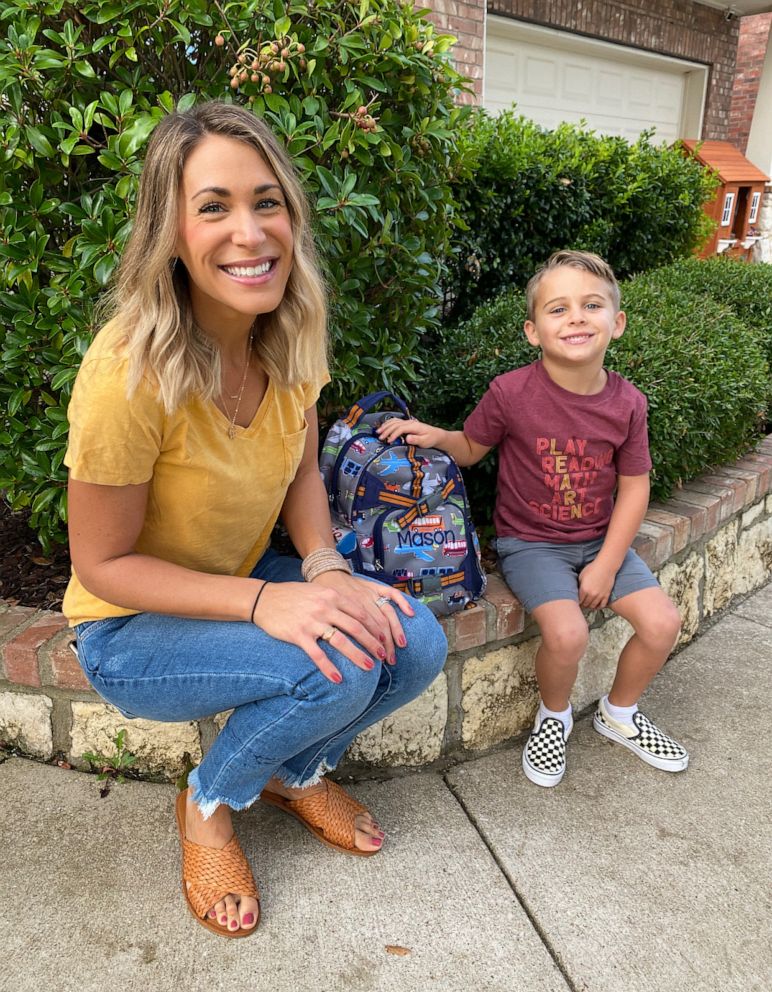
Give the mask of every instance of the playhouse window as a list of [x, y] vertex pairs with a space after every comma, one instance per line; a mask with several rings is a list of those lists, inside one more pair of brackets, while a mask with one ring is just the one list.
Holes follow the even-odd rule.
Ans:
[[723, 212], [720, 226], [724, 227], [729, 225], [731, 220], [735, 197], [734, 191], [726, 194], [723, 208]]
[[749, 223], [752, 224], [756, 222], [758, 215], [761, 198], [761, 192], [753, 192], [749, 217]]

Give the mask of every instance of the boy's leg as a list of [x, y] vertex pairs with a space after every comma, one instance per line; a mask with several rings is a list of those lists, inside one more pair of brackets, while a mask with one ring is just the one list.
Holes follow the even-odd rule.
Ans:
[[577, 676], [579, 663], [587, 648], [589, 637], [588, 627], [578, 602], [570, 599], [560, 599], [545, 603], [533, 609], [532, 614], [538, 625], [541, 635], [541, 643], [536, 654], [535, 669], [541, 698], [547, 708], [553, 711], [564, 711], [569, 705], [569, 697]]
[[582, 564], [583, 545], [528, 542], [509, 537], [496, 540], [500, 567], [509, 587], [536, 621], [542, 638], [536, 657], [536, 677], [544, 704], [549, 710], [562, 711], [568, 707], [570, 693], [576, 678], [579, 662], [587, 647], [589, 635], [588, 628], [578, 601], [578, 573]]
[[660, 586], [642, 589], [609, 603], [611, 609], [630, 623], [634, 632], [621, 653], [614, 682], [608, 696], [610, 702], [616, 706], [627, 707], [634, 705], [655, 676], [663, 666], [674, 646], [680, 630], [680, 617], [676, 607]]
[[547, 787], [558, 785], [564, 775], [566, 742], [573, 726], [569, 696], [577, 675], [579, 662], [586, 649], [589, 635], [587, 625], [578, 603], [578, 566], [581, 554], [581, 547], [541, 542], [525, 542], [515, 538], [500, 538], [497, 543], [500, 565], [509, 586], [538, 624], [542, 638], [536, 657], [536, 676], [541, 696], [541, 703], [523, 752], [522, 761], [524, 773], [533, 783]]
[[561, 781], [566, 769], [566, 743], [573, 727], [569, 696], [577, 675], [579, 662], [586, 649], [588, 638], [588, 628], [577, 601], [562, 599], [545, 603], [533, 609], [532, 614], [538, 623], [542, 637], [536, 658], [536, 676], [541, 699], [532, 730], [523, 751], [522, 762], [524, 773], [529, 780], [543, 787], [553, 787]]
[[658, 585], [644, 588], [615, 600], [609, 604], [611, 609], [630, 623], [634, 631], [621, 654], [611, 692], [600, 701], [593, 722], [594, 728], [605, 737], [626, 747], [647, 763], [661, 770], [673, 772], [684, 770], [688, 764], [688, 754], [684, 747], [657, 728], [637, 707], [638, 700], [653, 678], [662, 668], [677, 639], [680, 628], [680, 617], [674, 604]]

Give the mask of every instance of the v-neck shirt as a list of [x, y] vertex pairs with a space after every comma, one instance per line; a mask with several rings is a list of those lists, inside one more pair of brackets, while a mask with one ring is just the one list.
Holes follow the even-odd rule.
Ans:
[[[214, 574], [247, 575], [268, 546], [272, 530], [303, 454], [307, 430], [305, 411], [313, 406], [330, 375], [322, 368], [316, 381], [282, 388], [269, 377], [265, 393], [250, 425], [236, 428], [233, 439], [227, 434], [230, 423], [214, 403], [193, 395], [172, 413], [166, 412], [153, 384], [144, 379], [129, 399], [127, 395], [128, 360], [123, 351], [124, 336], [118, 317], [107, 324], [94, 339], [79, 370], [68, 412], [70, 430], [65, 462], [74, 480], [101, 485], [122, 486], [150, 483], [145, 520], [134, 550], [198, 571]], [[137, 612], [109, 604], [88, 592], [73, 571], [62, 608], [71, 624]]]

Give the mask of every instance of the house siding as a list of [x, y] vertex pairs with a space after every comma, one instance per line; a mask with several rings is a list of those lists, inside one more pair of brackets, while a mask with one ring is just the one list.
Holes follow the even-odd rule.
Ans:
[[[524, 21], [708, 65], [710, 69], [706, 106], [701, 138], [728, 141], [731, 98], [734, 79], [739, 26], [737, 17], [726, 21], [723, 11], [686, 0], [588, 0], [581, 4], [573, 0], [552, 0], [548, 5], [541, 0], [489, 0], [486, 13]], [[484, 62], [485, 0], [464, 0], [460, 3], [449, 0], [433, 0], [433, 20], [442, 29], [456, 35], [460, 40], [454, 51], [457, 68], [473, 78], [477, 102], [481, 97], [481, 84]]]

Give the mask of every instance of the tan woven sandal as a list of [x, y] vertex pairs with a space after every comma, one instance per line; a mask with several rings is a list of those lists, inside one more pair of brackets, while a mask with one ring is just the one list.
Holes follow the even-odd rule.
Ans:
[[362, 857], [368, 857], [378, 853], [380, 849], [364, 850], [356, 848], [356, 816], [369, 811], [349, 795], [337, 784], [325, 778], [321, 780], [325, 788], [306, 797], [291, 800], [264, 789], [260, 797], [263, 802], [275, 806], [296, 818], [323, 843], [341, 852]]
[[[223, 849], [210, 848], [196, 844], [185, 837], [187, 789], [178, 794], [176, 801], [176, 815], [182, 848], [182, 889], [188, 907], [198, 922], [212, 932], [228, 938], [237, 938], [249, 936], [256, 931], [260, 917], [259, 895], [251, 870], [235, 833]], [[258, 902], [257, 919], [254, 926], [233, 931], [208, 918], [206, 912], [229, 893], [255, 897]]]

